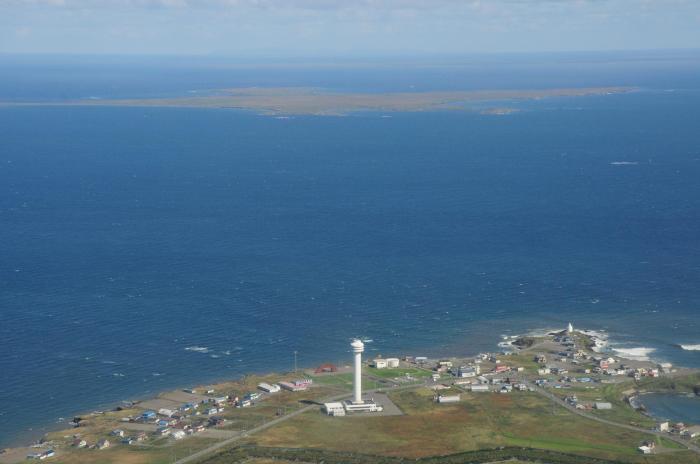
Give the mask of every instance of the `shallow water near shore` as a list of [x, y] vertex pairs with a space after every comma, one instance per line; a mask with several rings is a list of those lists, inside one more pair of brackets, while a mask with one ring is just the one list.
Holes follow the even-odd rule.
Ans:
[[700, 424], [700, 397], [693, 395], [684, 395], [660, 393], [643, 394], [640, 399], [650, 415], [658, 419], [691, 424]]
[[[0, 309], [3, 318], [0, 328], [0, 446], [23, 440], [57, 419], [170, 389], [258, 372], [291, 370], [297, 350], [300, 366], [349, 361], [348, 342], [352, 336], [368, 337], [367, 354], [459, 355], [497, 349], [502, 336], [567, 325], [608, 331], [611, 347], [682, 365], [700, 367], [700, 351], [682, 348], [698, 346], [700, 295], [700, 132], [700, 93], [686, 89], [666, 93], [667, 83], [633, 94], [547, 100], [522, 104], [518, 113], [498, 116], [475, 112], [367, 114], [341, 118], [297, 117], [278, 119], [228, 110], [135, 108], [0, 108]], [[612, 73], [605, 85], [635, 84]]]

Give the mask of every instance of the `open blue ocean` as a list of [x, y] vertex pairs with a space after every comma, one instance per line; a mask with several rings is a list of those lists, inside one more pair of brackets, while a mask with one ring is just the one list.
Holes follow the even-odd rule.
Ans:
[[700, 309], [700, 53], [448, 58], [438, 62], [414, 62], [265, 66], [204, 60], [0, 56], [0, 100], [46, 100], [184, 95], [193, 90], [255, 85], [319, 86], [354, 91], [556, 87], [630, 85], [640, 89], [629, 94], [542, 100], [516, 104], [523, 111], [502, 117], [469, 112], [376, 114], [280, 119], [231, 110], [85, 107], [0, 107], [0, 447], [32, 438], [61, 418], [179, 387], [260, 371], [291, 370], [295, 350], [302, 366], [349, 360], [348, 340], [355, 335], [371, 339], [369, 354], [468, 354], [495, 349], [503, 334], [573, 325], [609, 331], [613, 348], [647, 348], [652, 358], [700, 368]]

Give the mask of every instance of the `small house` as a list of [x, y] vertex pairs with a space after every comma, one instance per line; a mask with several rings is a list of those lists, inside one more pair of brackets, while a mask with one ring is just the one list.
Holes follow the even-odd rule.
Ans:
[[375, 368], [378, 369], [384, 369], [388, 367], [388, 365], [387, 360], [379, 358], [372, 360], [371, 364], [370, 365]]
[[472, 384], [470, 388], [472, 392], [488, 392], [490, 391], [490, 387], [486, 384]]
[[279, 392], [281, 388], [278, 384], [273, 384], [263, 383], [265, 382], [258, 384], [257, 388], [265, 392], [270, 393], [275, 393]]
[[397, 358], [386, 358], [387, 367], [390, 368], [398, 368], [400, 365], [400, 360]]

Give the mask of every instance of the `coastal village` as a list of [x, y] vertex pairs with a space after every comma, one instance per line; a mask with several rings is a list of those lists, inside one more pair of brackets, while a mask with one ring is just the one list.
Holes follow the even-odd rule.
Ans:
[[[514, 395], [540, 402], [544, 411], [579, 419], [593, 427], [620, 425], [627, 431], [638, 431], [641, 438], [633, 442], [632, 463], [635, 455], [660, 458], [659, 462], [686, 462], [662, 459], [686, 453], [697, 457], [700, 452], [700, 424], [685, 424], [653, 419], [644, 410], [643, 394], [676, 379], [698, 380], [697, 372], [651, 361], [625, 359], [600, 349], [603, 341], [593, 332], [575, 330], [571, 324], [567, 329], [538, 336], [511, 337], [502, 344], [503, 351], [472, 356], [431, 359], [425, 356], [375, 357], [363, 361], [364, 342], [353, 340], [354, 365], [324, 364], [284, 375], [247, 376], [240, 380], [167, 392], [149, 400], [126, 402], [109, 411], [96, 411], [74, 417], [70, 429], [50, 433], [43, 439], [29, 447], [8, 449], [0, 453], [0, 463], [11, 464], [29, 459], [62, 462], [197, 462], [196, 456], [206, 456], [210, 450], [273, 435], [277, 424], [294, 423], [297, 417], [317, 421], [327, 416], [325, 427], [343, 427], [351, 417], [399, 420], [411, 415], [411, 408], [436, 414], [464, 403], [511, 404], [506, 398]], [[409, 406], [403, 403], [408, 394], [414, 395]]]

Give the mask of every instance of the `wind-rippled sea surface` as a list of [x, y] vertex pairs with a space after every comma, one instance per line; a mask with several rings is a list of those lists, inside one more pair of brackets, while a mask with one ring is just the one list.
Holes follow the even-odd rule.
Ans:
[[[613, 346], [684, 365], [700, 367], [700, 94], [692, 73], [670, 66], [642, 77], [641, 91], [620, 95], [552, 99], [516, 104], [521, 112], [499, 116], [468, 112], [275, 118], [228, 110], [83, 107], [0, 108], [0, 397], [0, 445], [13, 444], [61, 418], [172, 388], [237, 376], [246, 372], [292, 369], [294, 350], [305, 367], [325, 361], [348, 362], [348, 340], [355, 335], [371, 339], [367, 354], [468, 354], [495, 349], [501, 335], [573, 324], [609, 332]], [[604, 68], [593, 85], [632, 85], [639, 69]], [[450, 81], [450, 70], [442, 72], [441, 87], [477, 86], [466, 70]], [[27, 99], [35, 85], [17, 79], [2, 98]], [[558, 82], [550, 74], [545, 84], [564, 86], [575, 72], [568, 67]], [[139, 92], [103, 85], [106, 96], [128, 96]], [[369, 73], [362, 82], [380, 89], [387, 78]], [[78, 81], [51, 96], [75, 98]], [[531, 88], [534, 71], [510, 87]], [[419, 84], [435, 76], [416, 73]], [[291, 83], [301, 83], [305, 77], [293, 74]], [[325, 84], [343, 84], [336, 75]], [[186, 85], [206, 87], [196, 79]]]

